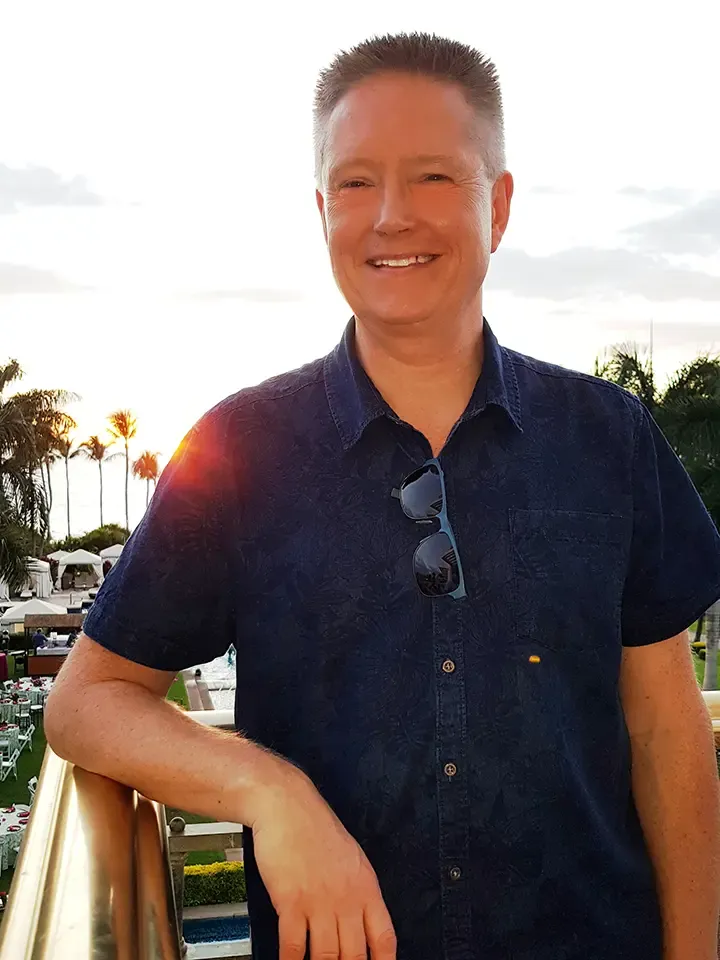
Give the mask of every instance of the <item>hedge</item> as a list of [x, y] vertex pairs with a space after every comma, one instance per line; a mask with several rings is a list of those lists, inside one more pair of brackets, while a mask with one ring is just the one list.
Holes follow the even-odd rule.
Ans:
[[199, 865], [185, 866], [184, 894], [183, 903], [185, 907], [224, 903], [242, 902], [247, 900], [244, 868], [244, 864], [237, 861], [231, 861]]

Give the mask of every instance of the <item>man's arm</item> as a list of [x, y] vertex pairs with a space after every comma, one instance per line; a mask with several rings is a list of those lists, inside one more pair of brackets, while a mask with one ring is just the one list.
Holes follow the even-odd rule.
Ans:
[[81, 634], [57, 678], [47, 704], [44, 722], [49, 745], [62, 757], [86, 769], [134, 787], [147, 796], [169, 805], [222, 820], [231, 820], [253, 825], [256, 815], [252, 799], [259, 785], [267, 785], [280, 766], [277, 756], [235, 734], [198, 724], [165, 698], [176, 673], [152, 669], [120, 657]]
[[86, 769], [134, 787], [149, 797], [172, 806], [224, 820], [238, 821], [253, 828], [256, 863], [279, 918], [280, 960], [300, 960], [304, 955], [309, 931], [313, 957], [365, 957], [369, 945], [374, 960], [396, 960], [396, 937], [375, 873], [361, 848], [349, 834], [304, 773], [284, 759], [242, 737], [199, 724], [164, 699], [175, 674], [142, 666], [112, 653], [82, 634], [59, 674], [46, 706], [45, 729], [49, 745], [62, 757]]
[[720, 895], [720, 792], [711, 723], [693, 671], [687, 631], [657, 644], [624, 648], [621, 675], [621, 697], [632, 746], [632, 781], [634, 798], [656, 873], [664, 927], [664, 960], [716, 960]]

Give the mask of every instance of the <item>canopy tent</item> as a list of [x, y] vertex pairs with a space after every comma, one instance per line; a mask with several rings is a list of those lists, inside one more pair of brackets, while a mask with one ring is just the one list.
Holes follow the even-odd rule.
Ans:
[[100, 551], [100, 555], [104, 561], [108, 559], [113, 567], [116, 564], [123, 550], [124, 544], [115, 544]]
[[99, 555], [104, 559], [118, 559], [123, 550], [124, 546], [123, 544], [115, 544], [111, 546], [100, 550]]
[[61, 583], [63, 574], [67, 566], [75, 565], [92, 566], [99, 582], [102, 582], [103, 578], [102, 570], [103, 562], [102, 558], [98, 555], [83, 549], [79, 549], [66, 555], [63, 559], [59, 561], [57, 576], [57, 586]]
[[50, 603], [44, 600], [34, 598], [34, 599], [10, 606], [0, 618], [0, 626], [3, 627], [15, 624], [24, 624], [25, 615], [41, 615], [43, 614], [54, 615], [60, 614], [65, 615], [67, 611], [66, 607]]
[[54, 560], [60, 562], [64, 557], [68, 556], [68, 552], [63, 550], [58, 550], [48, 555], [49, 560]]
[[52, 592], [52, 584], [50, 568], [50, 563], [34, 558], [28, 558], [28, 563], [29, 587], [34, 591], [37, 598], [49, 597]]

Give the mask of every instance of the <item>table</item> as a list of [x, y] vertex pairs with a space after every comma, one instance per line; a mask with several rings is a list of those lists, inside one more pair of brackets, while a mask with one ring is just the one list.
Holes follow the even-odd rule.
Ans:
[[58, 655], [56, 651], [51, 650], [46, 654], [42, 656], [31, 655], [28, 660], [27, 674], [31, 677], [50, 677], [56, 675], [66, 661], [67, 657], [67, 653]]
[[54, 646], [39, 647], [36, 652], [36, 656], [67, 656], [72, 648], [64, 645], [59, 645], [52, 647]]
[[16, 804], [9, 808], [0, 808], [0, 869], [4, 871], [15, 864], [20, 847], [26, 830], [30, 808], [24, 804]]

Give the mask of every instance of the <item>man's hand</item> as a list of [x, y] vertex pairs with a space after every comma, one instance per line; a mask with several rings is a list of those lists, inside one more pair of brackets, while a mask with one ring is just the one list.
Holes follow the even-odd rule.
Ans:
[[307, 777], [286, 761], [278, 759], [278, 779], [264, 789], [259, 812], [252, 825], [256, 860], [264, 883], [279, 917], [279, 960], [304, 960], [306, 949], [306, 936], [310, 934], [310, 960], [366, 960], [368, 946], [373, 960], [396, 960], [396, 939], [391, 919], [383, 900], [376, 875], [359, 844], [353, 839]]

